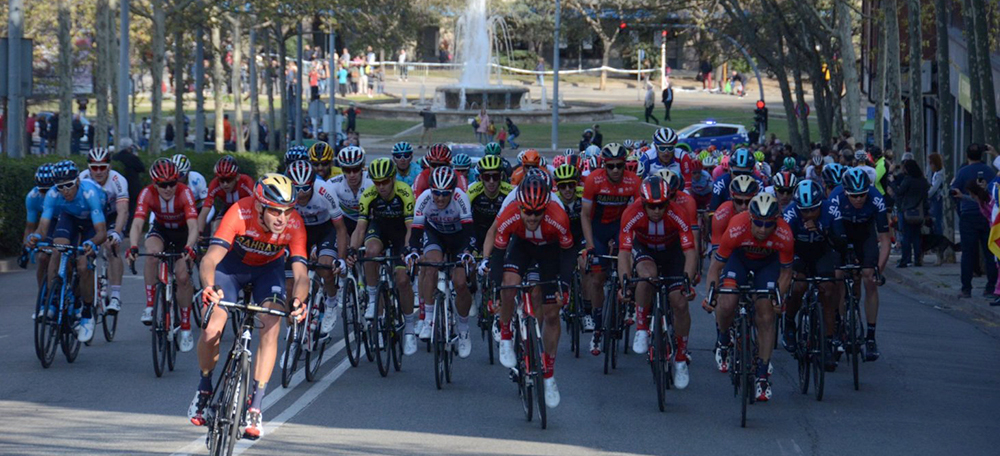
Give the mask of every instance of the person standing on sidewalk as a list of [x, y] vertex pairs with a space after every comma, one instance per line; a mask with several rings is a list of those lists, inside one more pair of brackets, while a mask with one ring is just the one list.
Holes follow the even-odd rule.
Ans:
[[[985, 147], [974, 142], [967, 147], [967, 164], [960, 169], [951, 185], [950, 193], [958, 205], [962, 256], [961, 261], [961, 287], [960, 298], [971, 298], [973, 269], [981, 254], [988, 252], [987, 244], [990, 227], [989, 221], [983, 215], [978, 204], [970, 198], [967, 186], [971, 181], [985, 189], [986, 184], [994, 175], [994, 171], [981, 161]], [[992, 298], [997, 278], [997, 264], [993, 261], [985, 261], [987, 273], [987, 283], [982, 295]]]
[[645, 122], [648, 123], [651, 117], [655, 123], [659, 126], [659, 120], [653, 115], [653, 111], [655, 107], [655, 96], [653, 90], [652, 84], [647, 84], [644, 102], [645, 112]]
[[398, 57], [399, 73], [399, 79], [404, 82], [408, 80], [408, 69], [406, 64], [407, 54], [405, 49], [400, 49]]
[[418, 148], [423, 149], [426, 143], [428, 148], [432, 144], [432, 132], [436, 127], [436, 115], [429, 108], [425, 108], [419, 113], [423, 119], [423, 131]]
[[670, 112], [674, 97], [674, 92], [670, 83], [668, 82], [664, 84], [664, 88], [661, 95], [661, 102], [665, 105], [664, 118], [664, 122], [668, 122], [671, 121]]
[[943, 167], [942, 155], [935, 153], [929, 156], [929, 168], [931, 172], [930, 187], [928, 191], [928, 200], [930, 204], [930, 216], [932, 220], [932, 233], [936, 235], [943, 235], [943, 198], [945, 194], [945, 173]]
[[902, 165], [903, 171], [902, 175], [895, 187], [896, 202], [899, 218], [902, 248], [902, 256], [896, 267], [901, 268], [908, 267], [911, 263], [918, 267], [922, 266], [921, 230], [924, 225], [926, 218], [925, 206], [930, 185], [914, 159], [904, 160]]

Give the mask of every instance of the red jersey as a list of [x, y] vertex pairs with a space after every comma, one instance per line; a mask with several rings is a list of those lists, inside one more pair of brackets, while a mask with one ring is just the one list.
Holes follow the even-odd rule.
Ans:
[[723, 203], [717, 208], [712, 218], [712, 231], [711, 240], [713, 245], [718, 245], [723, 237], [733, 217], [737, 214], [734, 206], [731, 200]]
[[226, 192], [222, 187], [218, 177], [213, 178], [208, 187], [206, 197], [202, 204], [202, 208], [211, 207], [217, 199], [222, 199], [224, 203], [224, 207], [227, 208], [244, 197], [252, 196], [255, 183], [252, 178], [245, 174], [239, 174], [236, 184], [232, 192]]
[[196, 204], [193, 193], [188, 186], [178, 182], [173, 198], [166, 200], [161, 197], [154, 184], [146, 186], [139, 194], [134, 217], [145, 221], [151, 213], [155, 215], [155, 224], [168, 229], [175, 229], [186, 228], [186, 220], [197, 220]]
[[681, 172], [685, 185], [685, 190], [690, 190], [692, 187], [694, 163], [697, 159], [689, 153], [684, 153], [678, 161]]
[[257, 267], [282, 258], [287, 248], [290, 252], [292, 261], [305, 263], [307, 258], [306, 243], [306, 233], [302, 218], [296, 211], [292, 211], [285, 229], [279, 234], [270, 233], [260, 223], [260, 214], [255, 211], [255, 201], [252, 196], [240, 200], [226, 211], [218, 229], [211, 239], [211, 245], [218, 245], [230, 250], [230, 254], [236, 254], [244, 264]]
[[628, 206], [623, 215], [619, 242], [620, 250], [631, 251], [633, 247], [633, 242], [657, 250], [663, 250], [668, 246], [680, 241], [682, 250], [690, 250], [695, 247], [693, 234], [684, 209], [677, 201], [670, 202], [661, 220], [653, 223], [649, 218], [641, 199]]
[[640, 196], [640, 188], [641, 180], [636, 174], [626, 170], [619, 182], [615, 183], [610, 180], [605, 169], [601, 168], [591, 172], [585, 181], [584, 186], [583, 201], [593, 203], [595, 209], [591, 220], [604, 224], [614, 223], [620, 221], [622, 214], [633, 199], [638, 200]]
[[678, 191], [674, 197], [674, 202], [677, 202], [684, 214], [685, 220], [690, 225], [692, 230], [700, 229], [697, 208], [697, 204], [694, 197], [683, 191]]
[[766, 239], [762, 241], [755, 238], [751, 231], [752, 223], [749, 212], [745, 211], [734, 216], [723, 236], [719, 241], [719, 247], [716, 251], [715, 258], [719, 261], [725, 262], [735, 250], [741, 250], [748, 260], [762, 260], [776, 253], [782, 267], [790, 267], [794, 259], [794, 241], [790, 227], [780, 216], [776, 220], [777, 226], [773, 233]]
[[541, 222], [535, 230], [529, 231], [525, 228], [520, 211], [521, 203], [516, 200], [500, 213], [497, 220], [497, 230], [494, 243], [497, 248], [506, 249], [514, 236], [537, 245], [543, 245], [558, 242], [561, 248], [566, 249], [570, 248], [574, 245], [568, 215], [556, 202], [550, 201], [546, 207], [545, 213]]
[[[429, 183], [430, 175], [434, 168], [424, 168], [416, 178], [412, 187], [414, 194], [414, 198], [418, 198], [423, 192], [429, 188]], [[464, 175], [456, 173], [457, 181], [457, 187], [466, 192], [468, 188], [468, 183], [467, 179]]]

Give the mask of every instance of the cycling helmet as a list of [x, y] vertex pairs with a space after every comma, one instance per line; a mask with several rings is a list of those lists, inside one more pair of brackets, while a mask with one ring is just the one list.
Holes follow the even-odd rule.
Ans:
[[583, 151], [585, 156], [592, 157], [597, 156], [601, 154], [601, 148], [595, 145], [589, 145]]
[[153, 182], [157, 183], [166, 182], [177, 181], [179, 177], [176, 165], [169, 158], [159, 158], [153, 162], [149, 170], [150, 176]]
[[838, 163], [830, 163], [823, 168], [822, 175], [824, 182], [827, 186], [835, 186], [841, 184], [842, 176], [844, 171], [843, 166]]
[[750, 176], [742, 175], [734, 178], [730, 183], [729, 188], [731, 195], [735, 196], [748, 197], [758, 194], [760, 189], [757, 180]]
[[426, 157], [427, 161], [432, 164], [450, 164], [452, 160], [452, 153], [451, 149], [448, 145], [441, 143], [432, 145]]
[[566, 162], [566, 156], [562, 155], [556, 155], [558, 156], [554, 157], [552, 162], [553, 168], [557, 168]]
[[672, 146], [677, 145], [678, 137], [676, 133], [673, 129], [664, 127], [665, 128], [660, 128], [652, 135], [653, 143], [657, 150], [663, 151]]
[[547, 159], [543, 156], [540, 156], [539, 166], [543, 168], [547, 167], [548, 161], [547, 163]]
[[534, 149], [526, 149], [521, 157], [521, 162], [523, 166], [536, 166], [536, 167], [541, 165], [541, 157], [538, 151]]
[[107, 148], [101, 147], [94, 147], [89, 151], [87, 160], [89, 164], [110, 164], [110, 154]]
[[456, 175], [454, 169], [448, 166], [439, 166], [432, 171], [430, 178], [430, 183], [429, 188], [433, 190], [446, 190], [450, 191], [455, 189], [456, 183]]
[[659, 170], [655, 173], [655, 176], [663, 180], [666, 184], [671, 195], [683, 189], [685, 184], [682, 176], [668, 169], [664, 168]]
[[753, 153], [754, 159], [758, 162], [763, 162], [765, 158], [765, 155], [763, 151], [759, 150]]
[[621, 145], [617, 143], [610, 143], [601, 148], [601, 157], [605, 160], [625, 160], [629, 152]]
[[719, 164], [724, 170], [728, 171], [730, 168], [730, 163], [731, 157], [728, 155], [723, 155], [719, 160]]
[[556, 168], [554, 172], [555, 177], [555, 181], [558, 183], [568, 181], [577, 181], [579, 175], [579, 171], [574, 165], [568, 164], [563, 164]]
[[639, 168], [641, 164], [639, 160], [634, 156], [630, 156], [626, 159], [625, 168], [626, 170], [638, 174]]
[[813, 165], [816, 166], [820, 166], [823, 162], [824, 159], [822, 155], [816, 155], [811, 158], [811, 160]]
[[640, 160], [635, 162], [637, 163], [635, 173], [638, 176], [642, 176], [646, 173], [646, 169], [644, 163]]
[[634, 146], [633, 140], [629, 139], [625, 139], [622, 143], [622, 146], [629, 150], [633, 150]]
[[179, 174], [182, 175], [187, 174], [191, 169], [191, 163], [189, 159], [185, 155], [181, 154], [176, 154], [171, 157], [171, 160], [175, 165]]
[[453, 165], [456, 170], [468, 170], [471, 166], [471, 159], [469, 155], [461, 153], [454, 156], [453, 161]]
[[226, 179], [225, 178], [235, 177], [239, 172], [239, 166], [235, 158], [227, 154], [218, 160], [214, 168], [215, 177]]
[[550, 201], [551, 197], [551, 190], [542, 177], [531, 173], [517, 188], [517, 199], [525, 210], [537, 210], [544, 209]]
[[499, 156], [502, 152], [502, 148], [497, 142], [491, 142], [486, 145], [484, 150], [484, 154], [488, 156], [491, 155]]
[[598, 157], [594, 156], [590, 156], [585, 159], [581, 164], [581, 172], [590, 172], [595, 170], [599, 168], [599, 162]]
[[334, 150], [330, 145], [323, 141], [319, 141], [315, 143], [308, 149], [309, 159], [314, 162], [332, 162], [334, 155]]
[[566, 148], [568, 149], [565, 149], [562, 155], [565, 156], [574, 156], [578, 155], [577, 151], [576, 150], [571, 148]]
[[541, 178], [545, 183], [550, 192], [553, 184], [551, 175], [547, 172], [541, 170], [541, 169], [536, 168], [534, 169], [529, 169], [525, 176], [526, 178], [529, 176], [535, 176]]
[[752, 198], [749, 205], [749, 209], [750, 213], [753, 218], [767, 220], [776, 218], [779, 214], [779, 205], [775, 196], [769, 193], [760, 193]]
[[500, 157], [496, 155], [486, 155], [478, 162], [477, 167], [480, 173], [480, 174], [491, 171], [497, 171], [502, 170], [503, 166], [502, 161]]
[[649, 178], [644, 180], [641, 185], [641, 194], [645, 203], [656, 204], [664, 203], [668, 201], [672, 192], [670, 190], [667, 183], [664, 180], [657, 176], [652, 176]]
[[46, 190], [52, 187], [55, 182], [55, 178], [52, 164], [47, 163], [37, 167], [35, 175], [35, 182], [37, 187], [41, 190]]
[[819, 206], [823, 203], [824, 195], [822, 188], [815, 182], [811, 180], [804, 180], [795, 188], [794, 197], [798, 208], [803, 209], [811, 209]]
[[703, 166], [702, 162], [697, 160], [693, 160], [690, 165], [690, 169], [693, 176], [700, 175], [703, 170]]
[[783, 171], [774, 175], [773, 179], [773, 183], [776, 188], [783, 189], [790, 189], [795, 187], [798, 183], [798, 178], [794, 174], [789, 171]]
[[718, 166], [718, 160], [714, 157], [709, 155], [704, 158], [701, 163], [702, 163], [703, 168], [710, 169], [714, 168], [714, 167]]
[[787, 171], [792, 171], [796, 168], [797, 164], [797, 161], [792, 157], [786, 157], [783, 162], [782, 169], [782, 170]]
[[869, 156], [867, 152], [863, 150], [859, 150], [854, 152], [854, 158], [859, 164], [866, 164], [869, 160]]
[[648, 142], [645, 140], [637, 140], [637, 142], [636, 143], [638, 148], [645, 148], [649, 146]]
[[286, 152], [284, 158], [284, 162], [286, 166], [291, 163], [298, 160], [309, 160], [309, 153], [305, 147], [296, 145], [297, 146], [291, 146]]
[[289, 179], [291, 179], [293, 185], [298, 186], [313, 185], [315, 177], [312, 165], [309, 161], [300, 160], [290, 164], [286, 169], [285, 173]]
[[76, 164], [70, 160], [63, 160], [54, 165], [53, 164], [54, 182], [57, 183], [61, 183], [76, 179], [79, 174]]
[[413, 154], [413, 149], [411, 144], [407, 142], [397, 142], [392, 149], [392, 155]]
[[842, 175], [842, 183], [846, 194], [858, 194], [867, 193], [870, 185], [870, 180], [868, 174], [863, 170], [859, 168], [850, 168]]
[[368, 168], [369, 176], [373, 181], [381, 181], [395, 176], [396, 172], [396, 166], [389, 158], [379, 158], [372, 161]]
[[295, 202], [295, 196], [292, 185], [292, 180], [282, 174], [272, 173], [267, 173], [256, 182], [254, 189], [254, 196], [257, 202], [268, 208], [275, 208], [286, 209], [291, 207]]
[[740, 148], [735, 151], [730, 161], [731, 167], [738, 168], [753, 168], [755, 165], [755, 159], [748, 149], [744, 148]]
[[342, 148], [338, 154], [338, 160], [340, 167], [354, 168], [363, 166], [365, 161], [365, 151], [361, 148], [353, 145]]

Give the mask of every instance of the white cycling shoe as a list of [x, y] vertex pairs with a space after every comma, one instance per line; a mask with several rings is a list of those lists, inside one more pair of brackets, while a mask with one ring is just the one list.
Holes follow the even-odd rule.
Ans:
[[366, 309], [364, 316], [365, 320], [374, 320], [375, 316], [377, 305], [374, 301], [370, 301]]
[[545, 390], [544, 397], [547, 408], [555, 408], [559, 405], [561, 398], [554, 376], [549, 378], [545, 378], [543, 382]]
[[105, 308], [105, 312], [111, 314], [117, 314], [121, 309], [120, 298], [112, 297]]
[[141, 316], [140, 321], [144, 324], [148, 326], [152, 324], [153, 318], [153, 307], [145, 307]]
[[501, 363], [504, 367], [511, 368], [515, 367], [516, 361], [514, 351], [513, 340], [501, 340], [499, 346], [499, 358]]
[[338, 318], [339, 311], [339, 307], [332, 308], [328, 306], [323, 316], [321, 324], [321, 332], [324, 334], [328, 334], [333, 331], [336, 325]]
[[634, 336], [633, 343], [633, 352], [639, 354], [643, 354], [647, 353], [649, 344], [649, 335], [648, 331], [642, 330], [637, 330]]
[[192, 332], [191, 330], [181, 330], [179, 337], [179, 348], [181, 352], [190, 352], [194, 347], [195, 343]]
[[415, 354], [418, 350], [417, 342], [417, 338], [415, 334], [405, 334], [403, 341], [403, 351], [404, 355], [409, 356]]
[[93, 318], [83, 318], [76, 324], [75, 330], [78, 341], [85, 343], [90, 342], [92, 339], [94, 334], [95, 322]]
[[429, 340], [431, 338], [433, 330], [433, 321], [426, 321], [421, 327], [419, 333], [419, 339], [423, 341]]
[[468, 331], [464, 332], [460, 332], [458, 335], [457, 345], [458, 349], [458, 356], [463, 359], [467, 358], [470, 356], [472, 348], [472, 344], [470, 336]]
[[686, 361], [670, 361], [674, 363], [673, 370], [673, 384], [678, 389], [685, 389], [689, 383], [689, 369]]
[[582, 321], [583, 319], [583, 332], [590, 332], [594, 331], [595, 327], [595, 323], [591, 315], [584, 315]]

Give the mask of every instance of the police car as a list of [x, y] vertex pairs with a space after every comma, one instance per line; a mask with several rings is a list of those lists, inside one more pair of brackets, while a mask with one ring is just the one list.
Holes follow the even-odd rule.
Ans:
[[679, 143], [686, 144], [693, 150], [706, 149], [710, 146], [714, 146], [718, 149], [731, 149], [738, 144], [750, 143], [746, 126], [735, 124], [724, 124], [709, 120], [685, 127], [677, 132]]

